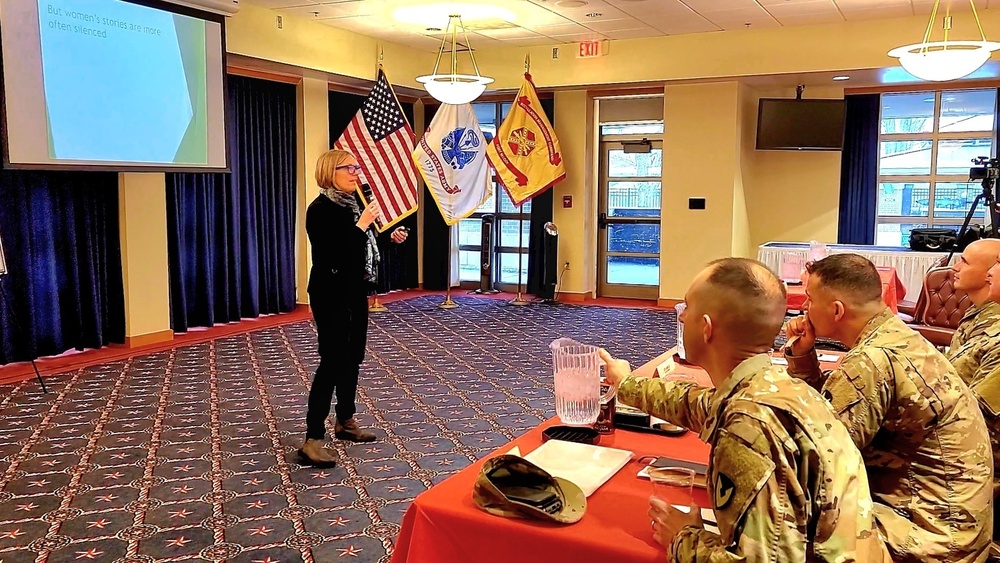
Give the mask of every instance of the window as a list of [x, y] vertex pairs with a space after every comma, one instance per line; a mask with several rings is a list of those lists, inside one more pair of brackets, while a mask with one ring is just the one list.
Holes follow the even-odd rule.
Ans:
[[[518, 281], [518, 266], [520, 266], [522, 284], [527, 284], [527, 269], [531, 204], [530, 200], [523, 204], [524, 219], [519, 240], [518, 233], [518, 210], [503, 188], [493, 179], [493, 196], [485, 202], [470, 217], [458, 223], [460, 282], [479, 282], [481, 274], [481, 246], [483, 216], [493, 215], [494, 283], [516, 285]], [[486, 139], [489, 143], [513, 104], [505, 102], [482, 102], [472, 104], [474, 112]]]
[[[976, 196], [982, 192], [982, 184], [968, 180], [973, 157], [992, 155], [995, 129], [996, 89], [883, 94], [881, 98], [881, 113], [879, 137], [879, 175], [875, 245], [908, 246], [912, 228], [934, 226], [960, 228]], [[977, 207], [973, 222], [982, 222], [985, 216], [984, 203]]]

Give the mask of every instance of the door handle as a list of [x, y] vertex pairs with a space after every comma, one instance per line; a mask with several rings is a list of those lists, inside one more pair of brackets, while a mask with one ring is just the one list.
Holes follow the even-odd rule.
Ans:
[[608, 223], [607, 218], [607, 214], [605, 213], [599, 213], [598, 220], [598, 225], [599, 229], [604, 229], [606, 228]]

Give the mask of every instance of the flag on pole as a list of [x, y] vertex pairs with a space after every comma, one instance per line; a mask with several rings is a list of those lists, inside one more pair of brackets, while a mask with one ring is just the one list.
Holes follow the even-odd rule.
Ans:
[[456, 105], [442, 104], [434, 116], [428, 129], [412, 154], [413, 158], [446, 223], [450, 226], [471, 214], [493, 194], [488, 175], [489, 168], [485, 154], [486, 142], [470, 104]]
[[410, 155], [414, 148], [414, 134], [381, 67], [378, 71], [377, 81], [360, 109], [334, 146], [339, 149], [353, 153], [361, 167], [361, 180], [372, 188], [370, 196], [359, 189], [363, 202], [367, 205], [371, 196], [381, 205], [382, 218], [376, 225], [379, 232], [383, 232], [416, 210], [418, 206], [416, 173]]
[[530, 76], [527, 72], [514, 104], [487, 149], [487, 156], [497, 175], [498, 182], [504, 187], [514, 204], [519, 205], [564, 179], [566, 174], [558, 140], [549, 120], [543, 111]]

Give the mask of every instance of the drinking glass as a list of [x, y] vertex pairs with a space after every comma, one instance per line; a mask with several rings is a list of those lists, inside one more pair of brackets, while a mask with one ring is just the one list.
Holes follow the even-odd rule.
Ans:
[[693, 469], [682, 467], [662, 467], [660, 468], [652, 468], [648, 471], [653, 487], [652, 496], [672, 505], [683, 507], [689, 507], [692, 503], [692, 495], [695, 473]]

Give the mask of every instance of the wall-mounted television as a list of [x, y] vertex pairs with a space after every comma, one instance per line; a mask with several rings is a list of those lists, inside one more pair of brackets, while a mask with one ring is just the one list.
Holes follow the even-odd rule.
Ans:
[[759, 102], [756, 141], [756, 150], [841, 150], [843, 146], [845, 115], [845, 104], [843, 100], [825, 99], [784, 99], [762, 98]]

